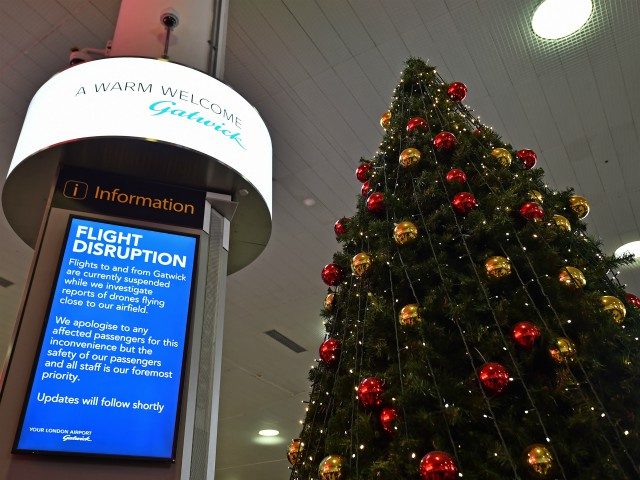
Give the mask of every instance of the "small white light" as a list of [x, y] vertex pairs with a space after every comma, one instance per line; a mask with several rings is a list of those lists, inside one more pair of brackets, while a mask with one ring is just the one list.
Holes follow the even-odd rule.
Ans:
[[316, 204], [316, 200], [312, 198], [308, 197], [310, 198], [305, 198], [303, 201], [304, 205], [308, 207], [314, 206]]
[[593, 7], [591, 0], [545, 0], [537, 8], [532, 18], [531, 23], [533, 31], [539, 36], [546, 39], [559, 39], [567, 36], [579, 30], [588, 20], [591, 15]]
[[271, 437], [279, 435], [280, 432], [278, 430], [272, 429], [263, 429], [265, 430], [260, 430], [258, 433], [259, 435], [267, 437]]

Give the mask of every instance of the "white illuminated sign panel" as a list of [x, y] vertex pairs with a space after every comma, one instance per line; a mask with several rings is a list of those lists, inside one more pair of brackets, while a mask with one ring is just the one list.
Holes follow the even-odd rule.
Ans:
[[270, 138], [265, 125], [257, 111], [243, 97], [221, 82], [198, 71], [169, 62], [151, 59], [122, 57], [90, 62], [60, 72], [43, 85], [32, 99], [10, 167], [9, 173], [32, 154], [57, 144], [84, 138], [101, 137], [128, 137], [162, 141], [195, 150], [215, 159], [236, 171], [258, 190], [271, 211], [272, 195], [272, 155]]

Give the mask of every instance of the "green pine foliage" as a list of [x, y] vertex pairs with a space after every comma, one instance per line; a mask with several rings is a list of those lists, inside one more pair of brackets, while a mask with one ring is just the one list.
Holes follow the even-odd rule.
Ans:
[[[375, 215], [367, 212], [366, 199], [359, 196], [356, 215], [346, 221], [347, 233], [339, 238], [344, 247], [333, 258], [346, 275], [337, 289], [333, 308], [322, 311], [328, 335], [341, 341], [341, 354], [337, 366], [319, 365], [310, 372], [312, 390], [300, 438], [305, 446], [299, 463], [292, 468], [292, 480], [318, 479], [318, 464], [327, 454], [344, 456], [343, 479], [419, 479], [419, 462], [428, 451], [443, 450], [455, 458], [463, 478], [477, 480], [529, 479], [532, 473], [522, 454], [531, 444], [544, 444], [553, 451], [556, 468], [542, 479], [640, 479], [640, 338], [638, 310], [628, 304], [625, 321], [617, 324], [601, 306], [600, 296], [609, 294], [625, 301], [625, 292], [612, 273], [625, 261], [606, 256], [586, 233], [586, 226], [568, 206], [573, 190], [553, 191], [544, 184], [541, 169], [525, 170], [516, 157], [507, 168], [489, 154], [495, 146], [517, 151], [471, 115], [466, 107], [447, 98], [447, 85], [432, 67], [417, 59], [409, 59], [393, 98], [390, 124], [374, 159], [370, 184], [385, 195], [385, 212]], [[385, 381], [384, 406], [394, 406], [400, 414], [396, 433], [391, 436], [382, 431], [376, 410], [362, 408], [356, 397], [356, 387], [364, 377], [379, 377]], [[505, 391], [496, 396], [482, 391], [476, 370], [486, 362], [501, 362], [513, 377]], [[517, 346], [511, 336], [512, 326], [524, 320], [538, 325], [542, 334], [531, 351]], [[542, 193], [545, 216], [541, 222], [525, 221], [518, 211], [533, 189]], [[498, 255], [510, 258], [512, 274], [499, 280], [490, 279], [484, 269], [486, 258]], [[565, 264], [581, 269], [588, 281], [583, 289], [569, 289], [557, 279]], [[558, 337], [567, 337], [576, 345], [576, 356], [557, 364], [548, 352]], [[480, 205], [465, 216], [455, 213], [450, 204], [454, 195], [462, 190], [472, 192]], [[458, 143], [450, 156], [433, 153], [432, 136], [441, 131], [454, 132]], [[418, 227], [418, 236], [411, 244], [399, 245], [393, 239], [394, 223], [409, 220]], [[422, 321], [410, 327], [398, 324], [399, 309], [410, 302], [420, 305]], [[368, 252], [374, 261], [362, 279], [351, 275], [350, 260], [359, 252]], [[399, 155], [407, 146], [419, 149], [423, 157], [417, 166], [406, 170], [398, 164]], [[444, 181], [451, 167], [461, 168], [467, 174], [467, 185], [457, 186]], [[415, 115], [427, 119], [429, 131], [406, 133], [406, 122]], [[571, 220], [571, 233], [557, 227], [551, 216], [560, 214]]]

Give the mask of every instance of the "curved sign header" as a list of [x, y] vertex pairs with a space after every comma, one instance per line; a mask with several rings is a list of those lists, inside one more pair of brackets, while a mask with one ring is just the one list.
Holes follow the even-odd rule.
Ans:
[[254, 186], [262, 196], [270, 211], [272, 204], [272, 151], [271, 142], [266, 126], [255, 108], [240, 95], [222, 82], [193, 69], [161, 60], [121, 57], [89, 62], [61, 71], [41, 87], [31, 101], [9, 170], [9, 175], [25, 158], [54, 145], [85, 138], [104, 137], [128, 137], [166, 142], [200, 152], [231, 168]]

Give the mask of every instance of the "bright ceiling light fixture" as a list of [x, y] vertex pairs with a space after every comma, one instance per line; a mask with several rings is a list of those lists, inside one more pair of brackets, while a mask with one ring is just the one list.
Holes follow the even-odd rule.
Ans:
[[640, 259], [640, 241], [634, 241], [623, 245], [614, 251], [614, 257], [621, 257], [626, 254], [630, 254], [634, 255], [637, 264]]
[[265, 430], [260, 430], [258, 433], [260, 436], [271, 437], [279, 435], [280, 432], [278, 430], [272, 429], [263, 429]]
[[567, 36], [579, 30], [588, 20], [591, 14], [593, 6], [591, 0], [544, 0], [539, 5], [534, 14], [531, 22], [533, 30], [538, 36], [547, 39], [559, 39]]

